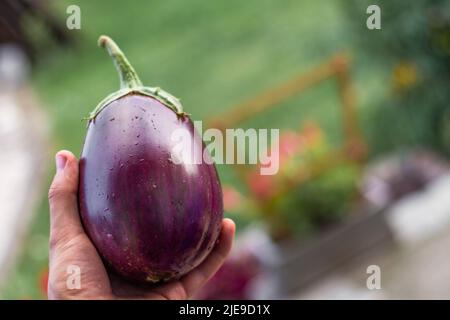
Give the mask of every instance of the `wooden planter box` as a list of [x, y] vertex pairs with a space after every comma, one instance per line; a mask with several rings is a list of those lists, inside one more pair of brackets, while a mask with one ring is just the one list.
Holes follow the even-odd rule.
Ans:
[[347, 264], [356, 258], [369, 257], [387, 250], [394, 246], [393, 235], [385, 219], [386, 209], [353, 216], [340, 224], [323, 231], [300, 244], [291, 242], [277, 245], [279, 255], [275, 263], [268, 266], [270, 274], [274, 275], [279, 286], [279, 294], [284, 295], [300, 290], [339, 267]]

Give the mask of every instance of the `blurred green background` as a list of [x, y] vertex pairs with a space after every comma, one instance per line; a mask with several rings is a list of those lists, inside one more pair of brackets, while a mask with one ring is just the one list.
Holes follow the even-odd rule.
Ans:
[[[433, 65], [421, 75], [420, 61], [414, 53], [420, 52], [421, 38], [411, 44], [412, 48], [400, 47], [399, 52], [410, 52], [404, 57], [390, 49], [390, 44], [408, 39], [409, 33], [402, 34], [402, 26], [411, 33], [409, 24], [420, 25], [422, 18], [403, 18], [398, 13], [408, 9], [409, 4], [387, 5], [387, 14], [383, 26], [387, 31], [369, 31], [366, 27], [368, 1], [261, 0], [193, 1], [62, 1], [53, 1], [54, 13], [64, 21], [68, 5], [75, 4], [81, 7], [81, 30], [70, 31], [76, 36], [77, 47], [68, 49], [54, 47], [34, 21], [27, 21], [42, 58], [32, 73], [32, 86], [46, 109], [52, 128], [52, 150], [67, 149], [80, 154], [86, 127], [82, 120], [102, 98], [118, 88], [118, 78], [110, 59], [97, 45], [99, 35], [106, 34], [112, 37], [122, 48], [146, 85], [159, 86], [181, 98], [184, 108], [196, 120], [205, 120], [268, 88], [316, 66], [339, 52], [347, 52], [353, 57], [352, 78], [356, 88], [358, 113], [363, 131], [369, 142], [370, 157], [409, 145], [433, 143], [438, 150], [446, 149], [428, 128], [434, 124], [420, 122], [422, 117], [437, 117], [433, 109], [418, 105], [415, 96], [394, 95], [393, 69], [403, 62], [413, 66], [421, 79], [434, 72]], [[329, 143], [338, 144], [341, 138], [341, 125], [337, 90], [334, 81], [328, 81], [286, 102], [279, 108], [261, 114], [249, 122], [253, 127], [296, 128], [305, 120], [314, 119], [326, 133]], [[0, 298], [46, 298], [42, 286], [48, 260], [48, 207], [46, 195], [42, 194], [41, 206], [35, 215], [17, 265], [12, 272]], [[223, 183], [239, 185], [232, 171], [223, 165], [218, 167]], [[53, 172], [53, 154], [48, 154], [48, 162], [52, 165], [47, 177], [49, 183]], [[424, 1], [417, 1], [417, 10], [430, 5]], [[234, 216], [240, 226], [246, 223], [245, 217]], [[436, 109], [443, 110], [442, 103], [436, 101]], [[363, 41], [370, 35], [369, 45]], [[407, 101], [413, 101], [409, 110]], [[388, 31], [390, 26], [398, 32]]]

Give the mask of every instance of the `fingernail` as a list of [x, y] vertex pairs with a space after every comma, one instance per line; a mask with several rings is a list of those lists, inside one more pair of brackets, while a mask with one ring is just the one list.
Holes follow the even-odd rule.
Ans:
[[66, 164], [67, 160], [65, 156], [60, 154], [56, 154], [55, 158], [56, 160], [56, 166], [57, 172], [62, 171], [64, 168]]

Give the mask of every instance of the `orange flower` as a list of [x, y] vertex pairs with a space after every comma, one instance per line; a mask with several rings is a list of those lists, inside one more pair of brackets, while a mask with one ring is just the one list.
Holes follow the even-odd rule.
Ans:
[[311, 121], [307, 121], [304, 125], [301, 134], [302, 141], [305, 145], [307, 147], [311, 147], [316, 145], [323, 141], [323, 134], [322, 130], [315, 122]]

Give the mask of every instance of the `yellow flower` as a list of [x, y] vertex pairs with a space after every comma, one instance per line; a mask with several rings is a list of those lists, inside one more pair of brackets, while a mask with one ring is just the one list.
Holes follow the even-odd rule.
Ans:
[[394, 89], [398, 91], [402, 91], [408, 89], [416, 84], [418, 80], [417, 71], [416, 65], [412, 63], [406, 62], [400, 62], [394, 67], [392, 76]]

